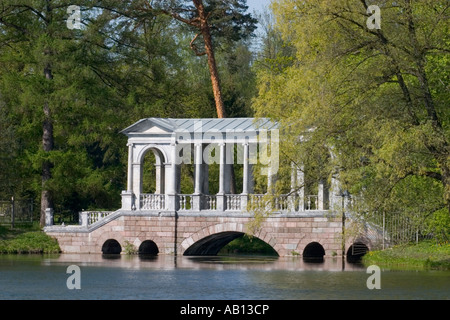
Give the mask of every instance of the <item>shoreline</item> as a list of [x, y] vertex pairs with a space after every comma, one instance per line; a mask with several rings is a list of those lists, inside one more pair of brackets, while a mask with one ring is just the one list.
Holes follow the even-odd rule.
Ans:
[[422, 241], [417, 244], [398, 245], [384, 250], [370, 251], [362, 258], [362, 261], [365, 266], [376, 265], [382, 268], [385, 268], [397, 270], [450, 270], [450, 242], [438, 243], [431, 240]]

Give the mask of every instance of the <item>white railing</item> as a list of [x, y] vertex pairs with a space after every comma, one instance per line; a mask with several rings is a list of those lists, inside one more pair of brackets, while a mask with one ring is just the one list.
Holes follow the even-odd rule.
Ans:
[[297, 195], [296, 194], [275, 196], [272, 197], [268, 195], [258, 194], [252, 194], [249, 198], [249, 203], [250, 207], [254, 209], [258, 208], [262, 209], [278, 211], [290, 211], [294, 212], [315, 210], [319, 210], [318, 195], [307, 195], [304, 200]]
[[141, 209], [144, 210], [161, 210], [165, 209], [165, 195], [163, 194], [141, 194], [140, 198], [141, 204]]
[[308, 195], [304, 197], [306, 198], [305, 205], [305, 210], [318, 210], [318, 196], [316, 195]]
[[217, 210], [217, 197], [213, 195], [204, 195], [203, 197], [206, 211], [207, 210]]
[[295, 197], [286, 195], [282, 195], [278, 197], [275, 197], [274, 200], [274, 209], [278, 211], [286, 211], [291, 208], [292, 208], [292, 203]]
[[93, 224], [105, 218], [114, 212], [115, 211], [81, 211], [79, 215], [79, 221], [80, 225], [84, 226], [88, 226]]
[[[248, 196], [248, 202], [251, 208], [263, 208], [267, 210], [284, 211], [293, 211], [291, 212], [319, 210], [318, 195], [306, 195], [304, 201], [296, 194], [273, 196], [273, 197], [262, 194], [252, 194]], [[141, 194], [140, 198], [142, 210], [162, 210], [166, 209], [166, 199], [164, 194]], [[235, 194], [226, 194], [226, 210], [233, 211], [247, 210], [241, 205], [247, 203], [242, 201], [243, 195]], [[185, 194], [179, 194], [177, 198], [179, 202], [179, 210], [186, 211], [194, 209], [193, 203], [194, 199], [193, 195]], [[217, 210], [217, 197], [214, 195], [203, 195], [201, 201], [201, 210]]]
[[193, 197], [190, 195], [180, 194], [179, 197], [179, 210], [191, 210], [193, 207]]
[[242, 196], [240, 195], [233, 195], [229, 194], [231, 195], [226, 195], [226, 206], [227, 210], [237, 211], [241, 210], [241, 202]]
[[251, 194], [249, 197], [249, 203], [251, 208], [265, 208], [266, 204], [264, 199], [264, 195], [262, 194]]
[[[235, 194], [226, 194], [225, 199], [226, 211], [242, 211], [260, 209], [268, 211], [285, 212], [295, 212], [319, 210], [319, 199], [318, 195], [307, 195], [303, 198], [296, 194], [285, 194], [274, 196], [266, 194], [251, 194], [247, 195]], [[200, 210], [208, 210], [213, 211], [218, 210], [217, 195], [202, 195], [198, 200], [195, 195], [187, 194], [178, 194], [175, 198], [178, 202], [176, 207], [183, 211]], [[169, 207], [166, 201], [166, 195], [162, 194], [140, 194], [140, 210], [165, 210]], [[89, 224], [93, 223], [102, 218], [104, 214], [99, 211], [92, 211], [92, 217], [89, 215]]]

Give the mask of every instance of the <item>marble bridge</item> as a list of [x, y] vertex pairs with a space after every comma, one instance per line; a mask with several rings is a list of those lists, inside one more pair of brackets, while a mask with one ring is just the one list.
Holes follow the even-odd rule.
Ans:
[[[267, 119], [239, 118], [215, 119], [173, 119], [150, 118], [141, 120], [121, 132], [128, 136], [128, 167], [127, 190], [122, 191], [122, 207], [115, 212], [81, 211], [79, 225], [53, 225], [52, 208], [46, 210], [47, 216], [45, 232], [58, 240], [61, 250], [65, 253], [122, 253], [126, 246], [132, 245], [141, 253], [152, 254], [199, 255], [214, 255], [230, 241], [249, 233], [272, 246], [279, 256], [300, 255], [308, 257], [339, 256], [343, 255], [352, 256], [364, 253], [374, 245], [374, 239], [368, 230], [352, 237], [343, 237], [344, 228], [353, 222], [343, 214], [348, 200], [340, 191], [338, 181], [318, 182], [315, 194], [309, 194], [305, 187], [303, 167], [291, 166], [291, 191], [281, 195], [273, 195], [273, 188], [279, 167], [278, 145], [280, 137], [277, 124]], [[152, 193], [144, 192], [145, 171], [144, 161], [149, 152], [154, 160]], [[183, 165], [193, 168], [193, 192], [182, 194], [181, 173]], [[237, 164], [242, 172], [242, 186], [238, 193], [231, 193], [233, 164]], [[255, 194], [254, 173], [267, 177], [264, 192]], [[256, 229], [249, 227], [254, 221], [255, 212], [263, 212], [267, 215]], [[212, 174], [218, 175], [215, 180], [211, 179]]]

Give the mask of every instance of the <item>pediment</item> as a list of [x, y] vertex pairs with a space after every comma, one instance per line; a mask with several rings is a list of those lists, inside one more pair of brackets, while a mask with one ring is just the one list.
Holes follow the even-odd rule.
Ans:
[[158, 126], [155, 125], [143, 131], [142, 132], [142, 133], [147, 134], [166, 134], [171, 133], [171, 131], [165, 130], [162, 128]]
[[173, 133], [176, 127], [169, 121], [165, 119], [149, 118], [147, 119], [143, 119], [139, 121], [127, 128], [120, 132], [128, 135], [132, 134], [133, 135], [140, 134], [145, 135], [149, 134], [154, 135], [165, 135]]

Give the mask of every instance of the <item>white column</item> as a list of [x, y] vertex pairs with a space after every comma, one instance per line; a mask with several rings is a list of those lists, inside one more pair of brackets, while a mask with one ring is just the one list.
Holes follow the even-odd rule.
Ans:
[[219, 184], [219, 191], [216, 197], [217, 199], [217, 210], [220, 211], [225, 211], [226, 209], [225, 182], [226, 177], [225, 176], [226, 169], [225, 171], [226, 165], [226, 144], [224, 143], [220, 143], [220, 163]]
[[325, 179], [321, 179], [318, 186], [318, 210], [327, 210], [328, 208], [328, 189], [327, 182]]
[[303, 211], [305, 207], [305, 189], [306, 189], [304, 185], [304, 166], [301, 166], [301, 167], [297, 169], [297, 191], [299, 198], [299, 211]]
[[198, 143], [196, 144], [195, 145], [195, 162], [194, 160], [195, 166], [195, 173], [194, 194], [198, 195], [202, 193], [202, 157], [203, 155], [202, 144]]
[[294, 192], [296, 188], [296, 173], [295, 163], [293, 162], [291, 162], [291, 193], [295, 193]]
[[249, 186], [249, 146], [248, 142], [243, 144], [244, 150], [243, 169], [243, 189], [242, 194], [248, 194]]
[[340, 173], [336, 173], [332, 175], [329, 195], [330, 199], [329, 200], [329, 209], [334, 210], [338, 210], [341, 204], [340, 194], [341, 194], [340, 186], [338, 178]]
[[192, 209], [199, 212], [202, 208], [201, 201], [203, 189], [202, 172], [202, 163], [203, 149], [201, 143], [196, 143], [194, 146], [195, 149], [194, 154], [194, 163], [195, 167], [194, 174], [195, 172], [194, 193], [192, 196]]
[[224, 194], [225, 192], [225, 177], [226, 153], [225, 143], [221, 143], [220, 146], [220, 162], [219, 181], [219, 190], [218, 194]]
[[132, 169], [133, 163], [133, 145], [134, 144], [130, 143], [128, 145], [128, 168], [127, 187], [127, 191], [130, 192], [132, 191], [133, 175]]
[[134, 202], [133, 187], [133, 149], [134, 145], [131, 143], [127, 143], [128, 149], [128, 156], [127, 177], [127, 189], [126, 191], [122, 191], [121, 195], [122, 209], [129, 210], [135, 208]]
[[296, 172], [295, 163], [293, 162], [291, 162], [291, 185], [290, 194], [288, 197], [288, 210], [291, 212], [295, 212], [296, 210], [296, 197], [295, 193], [296, 185]]
[[247, 210], [248, 201], [250, 173], [249, 158], [249, 143], [247, 142], [243, 144], [244, 151], [243, 158], [243, 189], [241, 197], [241, 209], [245, 211]]
[[177, 163], [176, 165], [178, 155], [177, 148], [177, 144], [172, 142], [171, 146], [172, 150], [171, 155], [171, 181], [170, 185], [169, 194], [175, 195], [177, 192]]
[[168, 187], [169, 187], [166, 194], [166, 208], [173, 211], [178, 210], [177, 184], [177, 163], [176, 165], [178, 153], [177, 150], [177, 144], [175, 143], [171, 143], [171, 163], [170, 182], [168, 183]]

